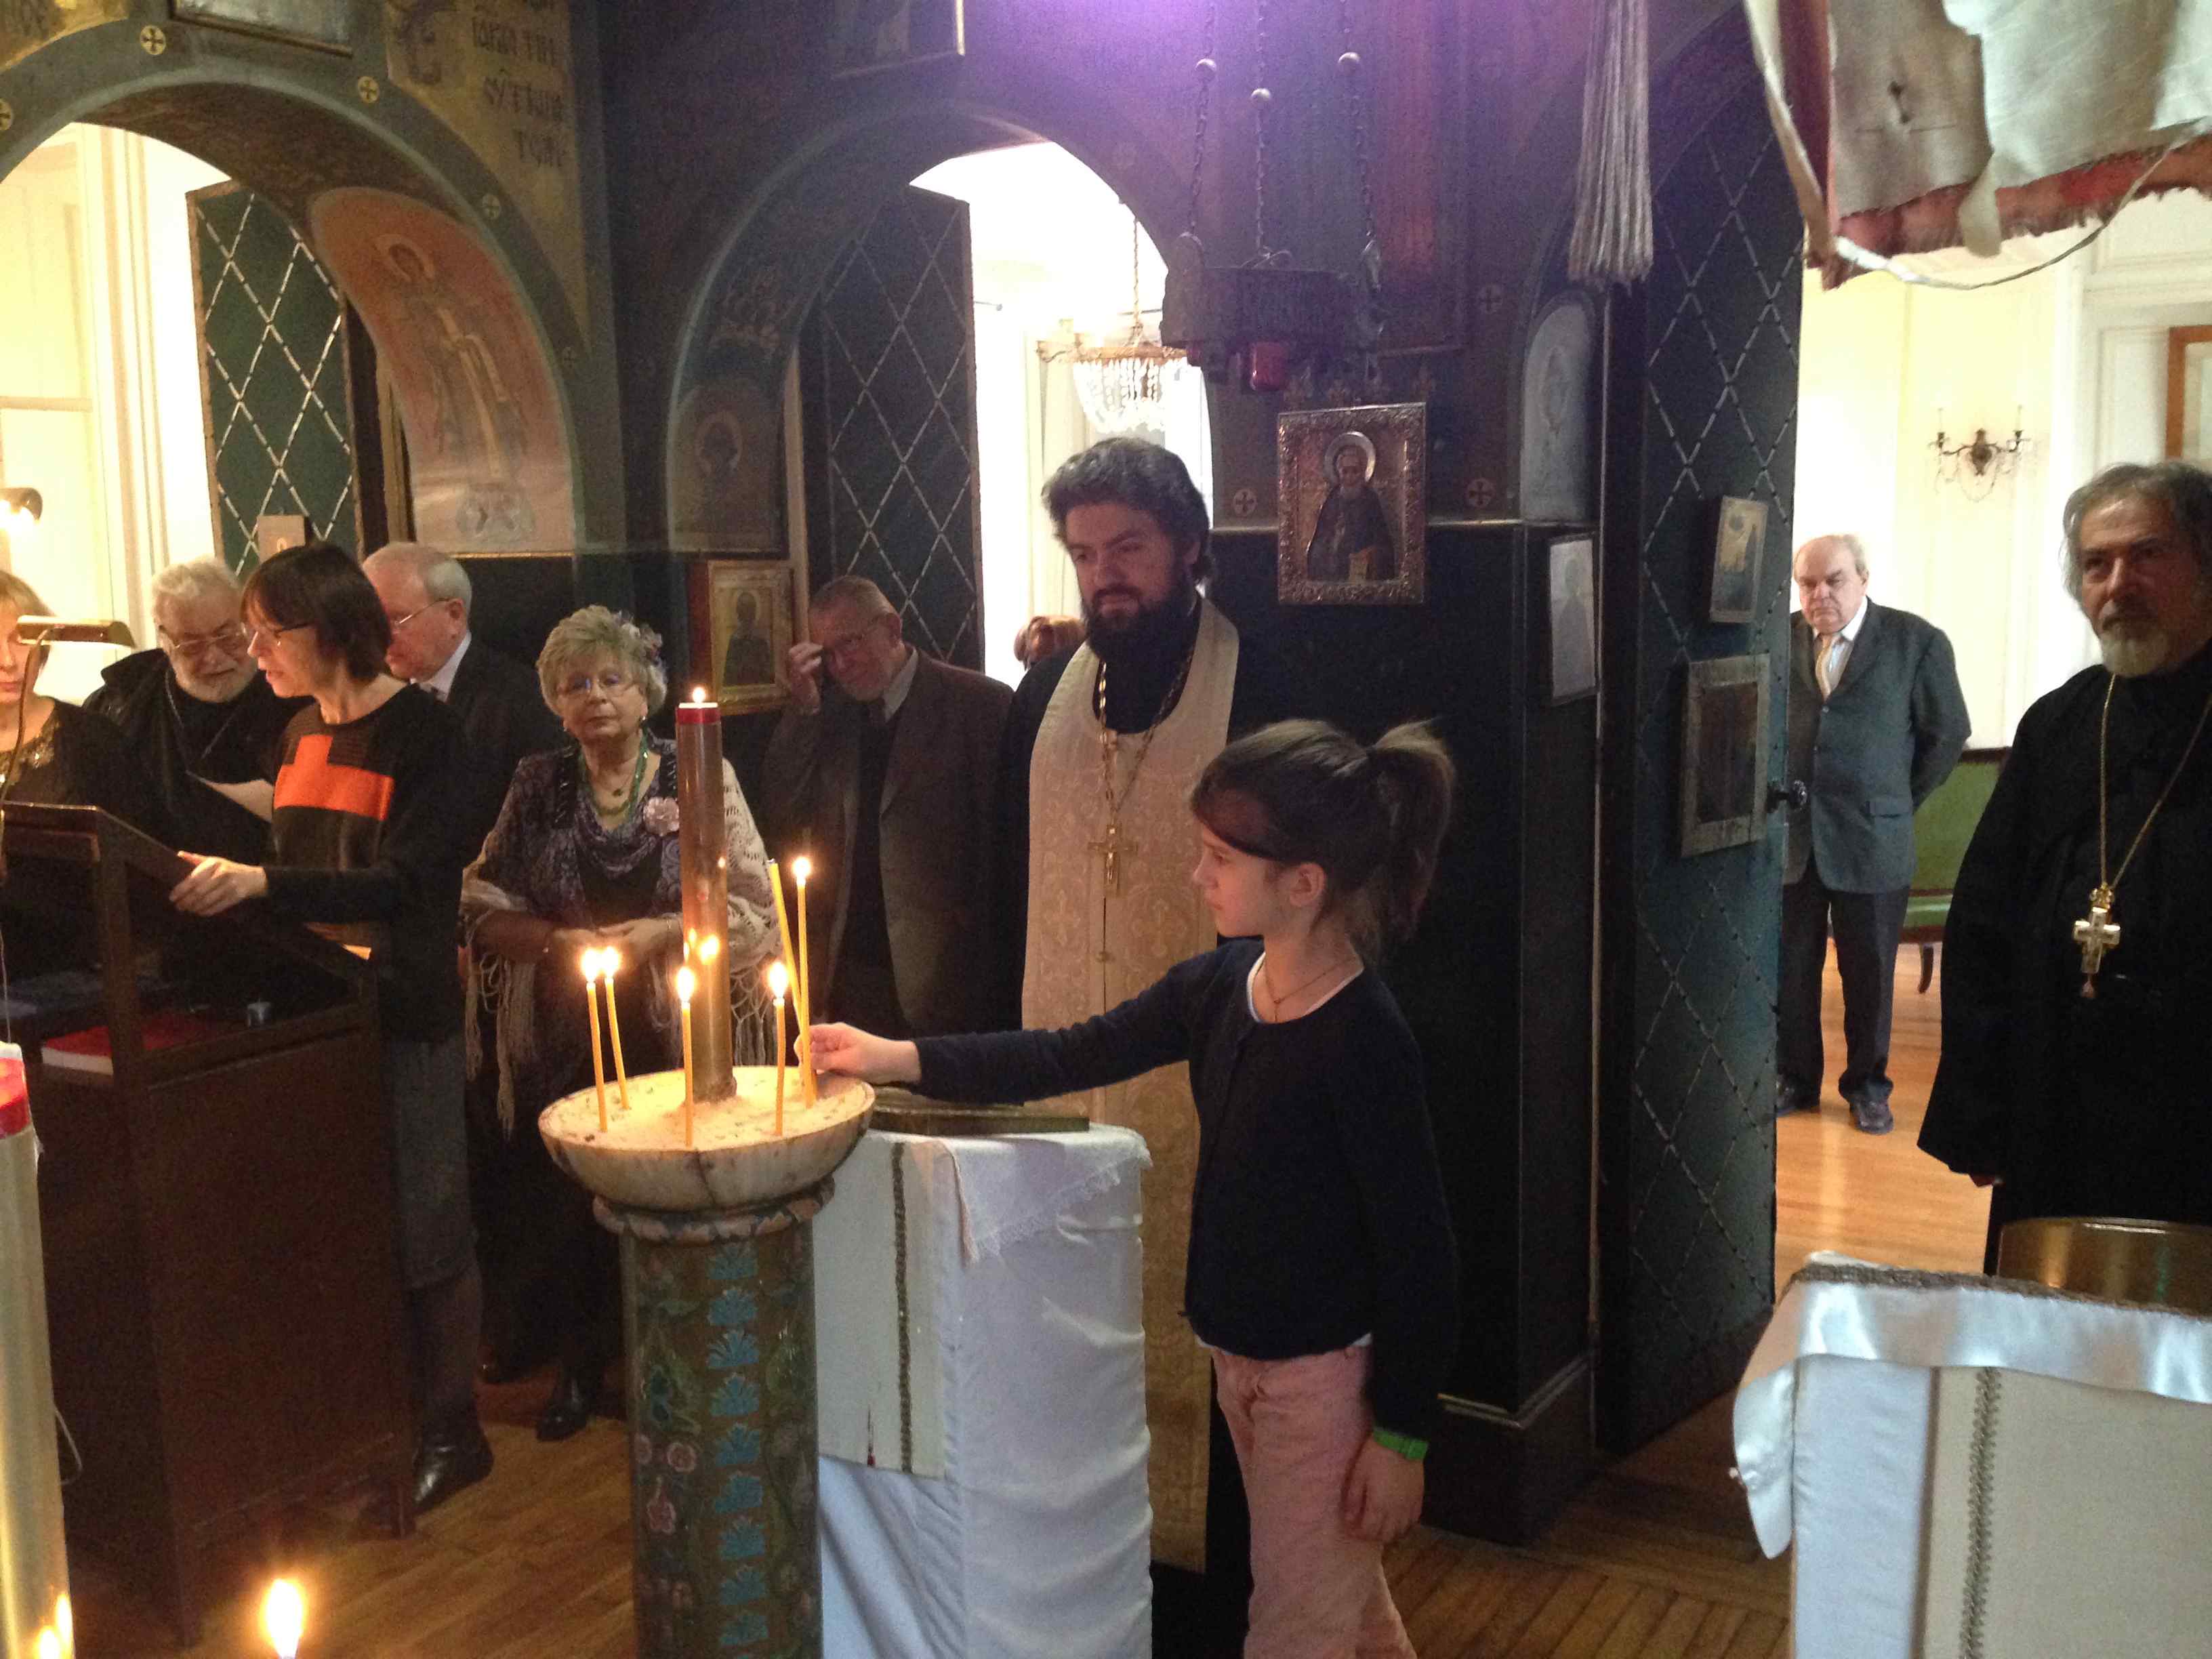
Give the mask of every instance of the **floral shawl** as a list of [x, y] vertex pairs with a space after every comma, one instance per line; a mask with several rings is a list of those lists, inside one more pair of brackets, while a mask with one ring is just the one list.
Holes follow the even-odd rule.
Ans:
[[[589, 1060], [590, 1045], [577, 976], [562, 963], [540, 983], [539, 963], [504, 959], [475, 945], [475, 935], [486, 915], [521, 911], [570, 928], [599, 925], [586, 908], [583, 878], [586, 861], [610, 879], [631, 875], [648, 859], [659, 865], [650, 915], [681, 913], [676, 762], [674, 743], [647, 734], [645, 740], [660, 763], [625, 822], [611, 830], [603, 824], [580, 781], [575, 744], [520, 761], [498, 817], [477, 858], [465, 872], [461, 913], [470, 948], [465, 1048], [471, 1076], [483, 1068], [481, 1012], [487, 1006], [494, 1015], [501, 1125], [511, 1134], [519, 1093], [537, 1110], [550, 1101], [553, 1089]], [[773, 1061], [772, 1013], [761, 988], [761, 967], [776, 953], [777, 935], [763, 846], [732, 770], [723, 763], [725, 841], [727, 854], [726, 958], [731, 976], [734, 1059], [739, 1065]], [[678, 1017], [671, 986], [677, 957], [672, 951], [665, 961], [626, 964], [624, 971], [649, 972], [651, 1017], [664, 1037], [674, 1032]]]

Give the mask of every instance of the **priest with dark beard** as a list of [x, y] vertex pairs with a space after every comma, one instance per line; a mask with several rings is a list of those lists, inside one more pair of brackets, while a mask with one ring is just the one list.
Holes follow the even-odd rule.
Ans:
[[176, 848], [258, 865], [266, 853], [267, 819], [207, 786], [206, 781], [247, 786], [266, 795], [283, 728], [304, 700], [279, 698], [272, 692], [249, 654], [239, 611], [240, 586], [216, 559], [201, 559], [169, 565], [155, 577], [150, 592], [158, 648], [137, 653], [112, 664], [83, 707], [120, 729], [155, 799], [151, 831]]
[[2030, 707], [1960, 872], [1943, 941], [1942, 1054], [1919, 1145], [1954, 1170], [1992, 1188], [1989, 1263], [2002, 1226], [2014, 1219], [2080, 1214], [2212, 1224], [2212, 475], [2185, 463], [2111, 466], [2075, 493], [2064, 510], [2068, 585], [2095, 630], [2103, 659]]
[[[1066, 461], [1048, 483], [1043, 499], [1075, 572], [1088, 639], [1035, 664], [1020, 684], [1007, 721], [1000, 790], [1005, 914], [1014, 920], [1010, 960], [1022, 968], [1021, 1023], [1031, 1027], [1064, 1026], [1100, 1013], [1149, 987], [1173, 964], [1216, 945], [1209, 915], [1188, 877], [1197, 849], [1186, 799], [1200, 771], [1231, 738], [1293, 713], [1281, 684], [1197, 586], [1209, 573], [1207, 508], [1180, 459], [1163, 447], [1133, 437], [1109, 437]], [[1144, 1310], [1158, 1635], [1169, 1642], [1176, 1630], [1196, 1640], [1198, 1621], [1240, 1629], [1249, 1585], [1244, 1507], [1231, 1449], [1211, 1407], [1211, 1368], [1181, 1310], [1198, 1127], [1185, 1067], [1177, 1066], [1079, 1097], [1091, 1121], [1131, 1127], [1145, 1138], [1152, 1158], [1144, 1178]]]

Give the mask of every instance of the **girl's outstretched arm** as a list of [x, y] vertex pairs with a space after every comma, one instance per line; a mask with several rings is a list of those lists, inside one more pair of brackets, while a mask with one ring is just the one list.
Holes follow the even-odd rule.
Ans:
[[846, 1028], [815, 1026], [811, 1033], [817, 1067], [859, 1075], [870, 1081], [915, 1083], [927, 1096], [951, 1102], [994, 1103], [1042, 1099], [1115, 1083], [1190, 1056], [1192, 1012], [1217, 966], [1217, 951], [1179, 964], [1151, 988], [1101, 1015], [1063, 1029], [946, 1036], [895, 1043]]

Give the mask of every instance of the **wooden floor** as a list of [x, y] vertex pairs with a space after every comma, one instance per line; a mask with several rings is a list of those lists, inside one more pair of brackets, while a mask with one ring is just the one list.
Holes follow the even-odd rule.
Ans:
[[[282, 1571], [301, 1579], [309, 1601], [308, 1659], [627, 1659], [634, 1653], [629, 1601], [627, 1451], [622, 1427], [602, 1420], [565, 1445], [539, 1446], [529, 1431], [543, 1382], [486, 1392], [486, 1413], [499, 1462], [493, 1477], [424, 1520], [414, 1539], [394, 1542], [338, 1516], [302, 1517], [297, 1534], [232, 1566], [240, 1592], [212, 1611], [194, 1659], [234, 1659], [269, 1650], [254, 1630], [259, 1587]], [[1419, 1528], [1392, 1550], [1388, 1564], [1396, 1596], [1422, 1659], [1753, 1659], [1787, 1655], [1788, 1562], [1760, 1558], [1730, 1468], [1725, 1397], [1648, 1447], [1601, 1472], [1537, 1548], [1510, 1549]], [[1818, 1114], [1786, 1118], [1779, 1126], [1778, 1278], [1785, 1279], [1815, 1248], [1928, 1267], [1977, 1268], [1986, 1206], [1981, 1197], [1913, 1146], [1938, 1046], [1936, 992], [1917, 995], [1917, 955], [1901, 952], [1892, 1066], [1897, 1129], [1881, 1139], [1856, 1133], [1832, 1090]], [[73, 1561], [81, 1654], [91, 1659], [176, 1652], [161, 1624], [93, 1564]], [[1841, 1056], [1838, 995], [1831, 973], [1827, 1036], [1832, 1070]]]

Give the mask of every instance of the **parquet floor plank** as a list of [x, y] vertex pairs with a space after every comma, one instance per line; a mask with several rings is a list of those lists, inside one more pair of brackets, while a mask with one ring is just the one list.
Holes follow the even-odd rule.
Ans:
[[1723, 1659], [1738, 1631], [1749, 1615], [1746, 1609], [1717, 1604], [1706, 1613], [1685, 1653], [1684, 1659]]
[[[1441, 1650], [1440, 1659], [1504, 1659], [1560, 1591], [1567, 1587], [1570, 1575], [1564, 1570], [1516, 1559], [1516, 1583], [1507, 1597], [1479, 1628], [1466, 1632], [1457, 1650]], [[1593, 1584], [1584, 1596], [1595, 1591]]]
[[1723, 1659], [1769, 1659], [1779, 1650], [1786, 1655], [1787, 1620], [1771, 1614], [1755, 1613], [1748, 1615], [1723, 1653]]
[[1594, 1575], [1600, 1578], [1599, 1588], [1582, 1612], [1563, 1632], [1556, 1644], [1546, 1650], [1548, 1659], [1595, 1659], [1601, 1648], [1629, 1614], [1644, 1592], [1633, 1582], [1625, 1578]]
[[1638, 1651], [1641, 1659], [1687, 1659], [1703, 1626], [1715, 1609], [1714, 1605], [1690, 1595], [1676, 1595], [1661, 1622]]

